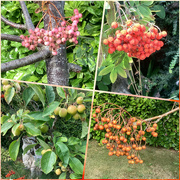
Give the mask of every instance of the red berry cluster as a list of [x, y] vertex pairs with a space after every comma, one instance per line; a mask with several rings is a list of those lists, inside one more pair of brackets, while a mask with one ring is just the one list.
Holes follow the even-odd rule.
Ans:
[[12, 175], [16, 173], [12, 170], [10, 171], [9, 172], [6, 176], [6, 177], [10, 177]]
[[[101, 113], [100, 114], [101, 110], [100, 108], [96, 108], [94, 115], [93, 113], [93, 118], [95, 118], [96, 123], [93, 129], [96, 131], [97, 130], [105, 130], [106, 132], [105, 137], [102, 141], [103, 144], [106, 144], [106, 147], [109, 151], [108, 155], [111, 156], [115, 155], [119, 157], [120, 156], [127, 156], [128, 162], [130, 164], [134, 164], [140, 163], [141, 165], [144, 161], [140, 159], [139, 151], [146, 149], [146, 143], [145, 130], [142, 129], [142, 122], [144, 121], [135, 117], [125, 118], [117, 113], [117, 108], [114, 108], [115, 109], [117, 114], [113, 116], [113, 108], [110, 109], [106, 109]], [[157, 137], [159, 133], [155, 132], [157, 128], [157, 124], [155, 123], [154, 122], [152, 126], [151, 123], [148, 123], [146, 132], [151, 132], [151, 133], [153, 137]], [[121, 112], [124, 111], [123, 115], [127, 114], [126, 110], [121, 110]], [[105, 111], [106, 114], [102, 115]]]
[[[166, 31], [161, 31], [163, 32], [158, 33], [158, 29], [154, 27], [151, 27], [146, 33], [146, 28], [145, 26], [138, 23], [131, 24], [133, 23], [130, 20], [126, 22], [126, 29], [121, 30], [117, 30], [115, 33], [115, 37], [110, 36], [108, 39], [104, 39], [103, 43], [109, 46], [108, 53], [112, 54], [115, 51], [123, 51], [127, 53], [129, 57], [134, 57], [143, 60], [147, 57], [148, 57], [157, 50], [161, 50], [159, 49], [165, 44], [161, 41], [159, 41], [161, 38], [167, 36], [167, 35]], [[118, 26], [117, 22], [113, 22], [111, 26], [113, 28], [117, 28]]]
[[72, 24], [68, 23], [70, 22], [62, 21], [61, 23], [61, 27], [58, 27], [51, 30], [50, 31], [42, 29], [36, 28], [35, 28], [34, 32], [31, 28], [29, 31], [30, 37], [21, 35], [20, 38], [23, 39], [22, 44], [24, 46], [30, 50], [35, 50], [36, 46], [37, 48], [38, 43], [49, 47], [52, 52], [53, 55], [57, 55], [57, 49], [61, 47], [60, 46], [61, 44], [65, 44], [66, 41], [72, 42], [76, 44], [78, 43], [77, 38], [80, 34], [80, 33], [78, 30], [77, 23], [78, 25], [79, 20], [82, 16], [83, 15], [79, 13], [77, 9], [74, 9], [74, 16], [71, 17]]
[[25, 175], [22, 177], [20, 177], [15, 180], [18, 180], [25, 179]]

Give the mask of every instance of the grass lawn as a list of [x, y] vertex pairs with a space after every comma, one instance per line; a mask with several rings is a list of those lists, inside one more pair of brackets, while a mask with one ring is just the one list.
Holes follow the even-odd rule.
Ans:
[[128, 160], [127, 160], [126, 156], [119, 156], [121, 157], [113, 156], [108, 156], [108, 151], [105, 146], [99, 146], [97, 141], [93, 140], [89, 141], [87, 156], [85, 172], [85, 179], [142, 179], [179, 179], [179, 152], [174, 150], [170, 150], [163, 148], [159, 148], [147, 146], [146, 150], [142, 150], [140, 153], [141, 159], [145, 162], [142, 164], [128, 164]]

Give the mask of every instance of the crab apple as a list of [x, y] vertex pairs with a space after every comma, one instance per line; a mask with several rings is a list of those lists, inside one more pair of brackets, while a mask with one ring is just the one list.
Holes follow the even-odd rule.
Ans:
[[61, 173], [61, 169], [56, 169], [56, 172], [55, 170], [56, 175], [60, 175]]
[[73, 118], [76, 120], [80, 119], [80, 115], [81, 114], [77, 113], [73, 115]]
[[77, 110], [79, 113], [83, 113], [85, 110], [86, 109], [84, 105], [83, 104], [79, 104], [81, 105], [78, 105]]
[[14, 136], [19, 136], [21, 132], [20, 132], [19, 128], [15, 129], [15, 132], [12, 127], [12, 130], [11, 130]]
[[18, 128], [21, 132], [22, 131], [25, 129], [23, 124], [20, 124]]
[[9, 83], [9, 81], [7, 80], [2, 80], [2, 84], [4, 85], [8, 85]]
[[70, 105], [67, 110], [69, 114], [73, 115], [76, 114], [77, 110], [76, 106], [72, 105]]
[[54, 112], [55, 115], [59, 115], [59, 112], [61, 108], [59, 107], [57, 107], [54, 111]]
[[41, 133], [47, 133], [49, 129], [49, 127], [45, 124], [44, 124], [40, 126]]
[[59, 112], [59, 116], [62, 117], [66, 117], [67, 113], [67, 109], [65, 108], [60, 108]]
[[76, 100], [77, 105], [78, 104], [82, 104], [83, 102], [83, 97], [78, 97]]

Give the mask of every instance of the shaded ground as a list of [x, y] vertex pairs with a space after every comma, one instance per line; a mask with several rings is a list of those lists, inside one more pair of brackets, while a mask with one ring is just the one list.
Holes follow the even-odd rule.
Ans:
[[142, 150], [140, 155], [144, 162], [143, 164], [139, 164], [129, 165], [126, 156], [119, 156], [121, 157], [113, 156], [108, 156], [108, 150], [103, 146], [99, 146], [97, 141], [90, 139], [88, 148], [86, 164], [85, 173], [85, 179], [129, 179], [133, 178], [138, 179], [179, 179], [179, 152], [174, 150], [170, 150], [163, 148], [158, 148], [149, 146], [146, 150]]

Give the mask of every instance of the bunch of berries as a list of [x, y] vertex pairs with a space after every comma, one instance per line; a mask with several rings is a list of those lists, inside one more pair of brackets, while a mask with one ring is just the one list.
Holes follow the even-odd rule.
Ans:
[[9, 172], [6, 176], [6, 177], [10, 177], [12, 175], [16, 173], [12, 170], [10, 171]]
[[[122, 30], [117, 30], [114, 37], [111, 36], [107, 38], [109, 39], [104, 39], [103, 43], [109, 47], [108, 51], [111, 55], [114, 51], [123, 51], [127, 53], [129, 57], [134, 57], [143, 60], [147, 57], [148, 57], [157, 50], [160, 50], [161, 48], [164, 44], [162, 41], [158, 41], [162, 38], [167, 36], [167, 32], [165, 31], [158, 33], [158, 29], [155, 27], [151, 27], [147, 32], [145, 26], [138, 23], [134, 23], [130, 20], [129, 19], [126, 23], [126, 28]], [[117, 22], [113, 22], [111, 26], [114, 29], [118, 27], [118, 23]]]
[[74, 9], [74, 16], [71, 17], [72, 24], [68, 23], [70, 22], [62, 21], [61, 23], [61, 27], [58, 27], [51, 30], [50, 31], [42, 29], [36, 28], [35, 28], [34, 32], [31, 28], [29, 31], [30, 37], [21, 35], [20, 38], [23, 39], [22, 44], [22, 46], [24, 46], [30, 50], [35, 50], [36, 46], [37, 48], [38, 43], [47, 46], [49, 46], [49, 48], [52, 52], [53, 55], [57, 55], [57, 49], [61, 47], [59, 46], [66, 43], [66, 41], [72, 42], [76, 44], [78, 43], [77, 38], [80, 34], [80, 33], [78, 30], [77, 24], [78, 24], [80, 18], [82, 18], [82, 14], [79, 13], [77, 9]]
[[[122, 115], [119, 114], [121, 113], [117, 113], [117, 108], [106, 109], [101, 114], [101, 109], [97, 107], [93, 116], [95, 119], [96, 123], [93, 129], [96, 131], [97, 130], [105, 130], [106, 132], [105, 137], [102, 141], [103, 144], [106, 144], [106, 147], [109, 151], [108, 155], [111, 156], [115, 155], [119, 157], [120, 156], [127, 156], [128, 162], [130, 164], [134, 164], [140, 163], [141, 165], [144, 161], [140, 159], [139, 151], [146, 149], [146, 143], [145, 130], [142, 129], [142, 124], [143, 120], [138, 119], [135, 117], [131, 117], [128, 119], [124, 119], [123, 115], [127, 117], [127, 113], [125, 110], [121, 110], [121, 112], [123, 111]], [[157, 124], [155, 123], [154, 122], [152, 126], [150, 122], [147, 126], [147, 132], [151, 132], [151, 133], [153, 137], [157, 137], [159, 133], [155, 132], [157, 128]], [[116, 110], [117, 115], [113, 115], [113, 110]], [[102, 115], [105, 111], [107, 112], [103, 115]]]

